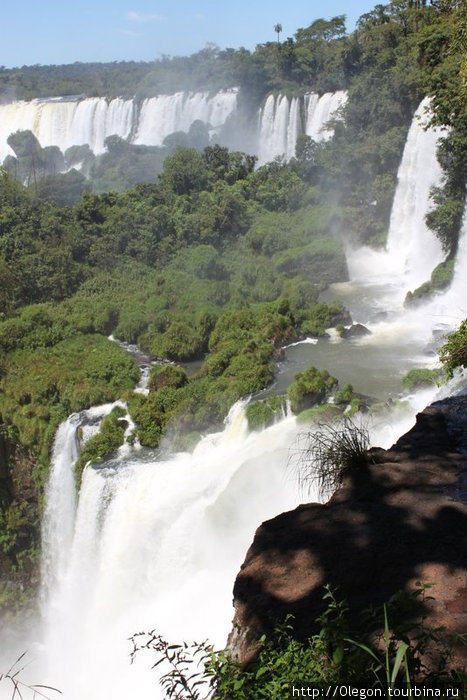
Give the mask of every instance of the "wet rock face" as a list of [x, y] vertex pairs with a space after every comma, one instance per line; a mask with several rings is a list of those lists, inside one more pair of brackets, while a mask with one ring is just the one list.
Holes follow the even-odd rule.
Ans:
[[352, 325], [348, 328], [345, 328], [342, 332], [342, 337], [346, 339], [356, 338], [363, 337], [367, 335], [371, 335], [371, 331], [365, 326], [362, 324], [358, 323]]
[[264, 523], [259, 527], [234, 586], [234, 627], [229, 639], [229, 645], [241, 663], [245, 663], [255, 654], [255, 641], [264, 633], [270, 633], [287, 614], [294, 615], [296, 635], [305, 639], [316, 631], [314, 622], [323, 609], [323, 584], [339, 587], [339, 596], [348, 600], [352, 614], [356, 616], [370, 605], [380, 605], [398, 591], [414, 589], [416, 581], [437, 583], [430, 592], [436, 600], [426, 602], [427, 624], [434, 627], [445, 626], [449, 632], [466, 632], [467, 621], [467, 396], [459, 396], [434, 404], [418, 415], [416, 425], [389, 450], [373, 449], [368, 452], [367, 464], [358, 477], [344, 483], [327, 504], [306, 504]]

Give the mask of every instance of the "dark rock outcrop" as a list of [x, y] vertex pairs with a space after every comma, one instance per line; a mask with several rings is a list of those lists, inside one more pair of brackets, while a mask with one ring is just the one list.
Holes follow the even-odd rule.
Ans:
[[[235, 619], [228, 645], [243, 664], [255, 654], [255, 643], [261, 634], [270, 632], [288, 614], [293, 614], [296, 635], [304, 639], [315, 632], [314, 622], [323, 609], [323, 585], [328, 583], [339, 588], [339, 596], [348, 600], [352, 614], [357, 615], [371, 604], [381, 604], [397, 591], [413, 589], [417, 581], [437, 583], [432, 592], [434, 599], [425, 603], [428, 626], [443, 626], [450, 632], [466, 632], [467, 621], [467, 396], [463, 395], [435, 403], [417, 416], [416, 425], [389, 450], [374, 448], [369, 451], [367, 464], [358, 477], [344, 483], [327, 504], [306, 504], [262, 524], [259, 528], [236, 580], [234, 590]], [[467, 662], [465, 651], [459, 651], [461, 661]]]
[[345, 339], [349, 339], [363, 337], [367, 335], [371, 335], [371, 331], [365, 326], [362, 324], [358, 323], [352, 325], [348, 328], [345, 328], [342, 330], [341, 337]]

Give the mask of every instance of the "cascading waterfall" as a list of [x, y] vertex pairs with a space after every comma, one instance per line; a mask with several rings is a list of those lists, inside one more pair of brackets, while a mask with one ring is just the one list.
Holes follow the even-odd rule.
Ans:
[[305, 95], [306, 120], [305, 125], [305, 133], [315, 141], [321, 141], [332, 137], [334, 130], [326, 128], [326, 124], [334, 117], [338, 117], [338, 111], [347, 103], [347, 92], [343, 91], [337, 91], [333, 93], [325, 93], [319, 98], [314, 94]]
[[[258, 163], [261, 165], [279, 156], [289, 159], [295, 155], [295, 147], [298, 134], [305, 133], [316, 141], [324, 140], [332, 137], [333, 133], [332, 129], [326, 129], [326, 124], [346, 102], [347, 94], [344, 90], [333, 93], [326, 93], [320, 97], [316, 94], [312, 93], [305, 95], [302, 99], [296, 98], [289, 99], [284, 95], [269, 95], [259, 113]], [[301, 112], [303, 108], [305, 119], [303, 127]]]
[[[193, 122], [198, 120], [208, 126], [212, 137], [219, 137], [222, 143], [221, 129], [238, 110], [238, 89], [232, 88], [212, 95], [208, 92], [179, 92], [172, 95], [160, 95], [145, 99], [139, 106], [136, 100], [117, 98], [109, 100], [105, 98], [58, 98], [21, 101], [0, 105], [0, 163], [8, 155], [15, 155], [7, 143], [8, 136], [18, 130], [30, 130], [37, 138], [42, 147], [58, 146], [63, 153], [71, 146], [87, 144], [96, 155], [105, 152], [105, 138], [116, 135], [135, 144], [160, 147], [168, 135], [179, 131], [188, 132]], [[347, 93], [341, 91], [322, 95], [309, 94], [302, 98], [289, 98], [284, 95], [270, 95], [258, 115], [256, 150], [260, 165], [280, 155], [288, 159], [294, 156], [297, 136], [301, 133], [308, 133], [315, 141], [332, 137], [332, 130], [325, 129], [325, 124], [346, 101]]]
[[405, 298], [405, 294], [429, 279], [432, 271], [444, 258], [440, 242], [433, 232], [427, 228], [425, 217], [431, 206], [430, 192], [433, 187], [440, 185], [442, 178], [442, 171], [436, 157], [437, 143], [443, 132], [436, 128], [425, 128], [429, 111], [429, 99], [425, 97], [415, 114], [407, 138], [401, 163], [398, 172], [396, 189], [391, 214], [386, 250], [382, 252], [364, 247], [348, 254], [349, 271], [351, 279], [372, 284], [387, 284], [390, 280], [397, 281], [396, 293], [399, 304]]
[[300, 125], [300, 102], [297, 97], [290, 100], [284, 95], [275, 96], [269, 95], [262, 110], [259, 114], [259, 132], [258, 163], [261, 165], [272, 160], [277, 156], [283, 156], [289, 160], [294, 154], [296, 139], [301, 130]]
[[459, 237], [459, 241], [452, 282], [447, 290], [434, 296], [434, 298], [411, 313], [414, 318], [413, 323], [419, 325], [419, 332], [423, 332], [423, 328], [437, 326], [446, 332], [455, 328], [467, 317], [467, 208], [466, 208]]
[[[295, 419], [289, 417], [261, 433], [247, 434], [244, 405], [241, 401], [231, 409], [224, 432], [205, 437], [191, 454], [179, 454], [166, 461], [159, 461], [153, 451], [141, 450], [119, 455], [98, 468], [87, 468], [84, 473], [65, 574], [54, 585], [45, 619], [45, 644], [49, 671], [48, 681], [63, 690], [67, 699], [111, 697], [118, 700], [134, 696], [145, 698], [154, 697], [154, 675], [140, 668], [137, 673], [128, 663], [129, 646], [126, 640], [132, 633], [156, 627], [172, 639], [203, 638], [208, 635], [215, 644], [223, 645], [229, 627], [232, 582], [256, 528], [261, 521], [298, 504], [300, 499], [295, 482], [287, 472], [287, 447], [295, 433]], [[66, 493], [58, 490], [55, 497], [60, 499]]]
[[432, 300], [421, 302], [414, 308], [404, 308], [406, 293], [429, 279], [433, 270], [444, 258], [440, 241], [426, 225], [425, 218], [432, 205], [430, 190], [442, 183], [442, 171], [436, 157], [437, 143], [444, 133], [439, 129], [427, 126], [430, 102], [426, 97], [415, 113], [408, 135], [398, 175], [398, 180], [392, 209], [386, 250], [381, 252], [365, 247], [349, 252], [347, 258], [351, 283], [343, 290], [349, 308], [355, 289], [360, 297], [352, 314], [355, 321], [360, 321], [369, 327], [372, 333], [359, 341], [364, 346], [374, 345], [379, 347], [404, 346], [408, 357], [424, 366], [429, 365], [429, 358], [423, 354], [427, 345], [432, 343], [435, 328], [440, 333], [455, 329], [467, 314], [466, 296], [467, 290], [467, 215], [464, 216], [452, 284], [448, 290], [435, 296]]
[[75, 463], [79, 453], [77, 431], [80, 424], [80, 418], [78, 414], [72, 414], [59, 428], [55, 437], [52, 455], [50, 474], [45, 495], [45, 506], [42, 527], [42, 539], [43, 551], [41, 577], [43, 587], [43, 598], [47, 599], [51, 590], [55, 587], [64, 574], [67, 564], [67, 556], [73, 537], [76, 503], [76, 493], [74, 473], [70, 466]]
[[132, 100], [125, 100], [118, 98], [108, 101], [104, 98], [88, 98], [83, 100], [71, 99], [59, 99], [23, 101], [0, 105], [0, 162], [8, 155], [15, 155], [7, 143], [8, 136], [18, 130], [30, 130], [37, 138], [42, 147], [58, 146], [63, 153], [71, 146], [88, 144], [94, 153], [101, 153], [105, 150], [104, 143], [106, 136], [117, 135], [126, 140], [130, 134], [135, 112], [135, 106]]
[[198, 119], [209, 125], [212, 130], [219, 129], [236, 110], [237, 102], [237, 89], [221, 91], [212, 97], [208, 92], [190, 93], [179, 92], [174, 95], [162, 95], [144, 100], [139, 110], [136, 100], [117, 98], [109, 100], [105, 98], [58, 98], [21, 101], [0, 105], [0, 162], [8, 155], [15, 155], [7, 143], [8, 136], [18, 130], [30, 130], [37, 138], [42, 147], [54, 145], [59, 147], [62, 152], [74, 145], [88, 144], [95, 155], [105, 151], [104, 141], [109, 135], [116, 135], [137, 144], [162, 145], [164, 138], [175, 131], [188, 131], [192, 123]]
[[[208, 638], [218, 647], [224, 644], [231, 617], [231, 593], [233, 581], [259, 522], [317, 496], [298, 492], [295, 474], [287, 467], [289, 452], [300, 429], [293, 417], [285, 416], [275, 425], [260, 432], [247, 433], [243, 401], [232, 407], [223, 432], [204, 437], [192, 454], [179, 454], [167, 460], [158, 460], [153, 450], [124, 451], [98, 467], [88, 467], [84, 472], [66, 566], [60, 579], [54, 579], [45, 613], [44, 661], [40, 669], [45, 681], [61, 689], [66, 700], [89, 700], [163, 697], [150, 668], [156, 658], [138, 658], [136, 666], [130, 666], [128, 638], [134, 633], [155, 628], [173, 641]], [[387, 447], [413, 423], [415, 413], [434, 398], [437, 388], [413, 396], [386, 421], [378, 417], [372, 427], [372, 442]], [[65, 464], [75, 440], [67, 420], [56, 439], [56, 460]], [[58, 488], [54, 494], [49, 486], [49, 498], [57, 500], [68, 498], [67, 492]], [[68, 461], [68, 470], [72, 473], [73, 463]], [[62, 527], [57, 518], [54, 527]], [[48, 556], [44, 540], [44, 558]]]
[[179, 131], [188, 132], [192, 123], [198, 119], [215, 131], [225, 124], [228, 117], [235, 113], [237, 106], [237, 89], [232, 89], [219, 92], [212, 98], [208, 92], [188, 93], [180, 92], [173, 95], [161, 95], [143, 100], [135, 137], [133, 143], [148, 145], [162, 145], [165, 137], [172, 133]]
[[46, 489], [45, 506], [42, 524], [42, 547], [43, 553], [41, 565], [42, 595], [43, 604], [47, 607], [50, 603], [50, 596], [55, 594], [56, 589], [61, 586], [69, 564], [69, 554], [74, 535], [76, 509], [77, 505], [75, 476], [73, 466], [79, 455], [78, 429], [82, 430], [84, 439], [88, 439], [98, 428], [98, 424], [104, 415], [108, 414], [116, 404], [106, 404], [82, 412], [73, 414], [60, 426], [55, 437], [52, 455], [50, 473]]

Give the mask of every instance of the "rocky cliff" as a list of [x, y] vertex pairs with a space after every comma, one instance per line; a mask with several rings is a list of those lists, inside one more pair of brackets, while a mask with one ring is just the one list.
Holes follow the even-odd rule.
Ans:
[[366, 465], [356, 479], [347, 480], [326, 504], [306, 504], [266, 522], [259, 527], [234, 586], [234, 628], [228, 643], [240, 662], [246, 663], [255, 653], [255, 643], [261, 634], [270, 632], [287, 614], [293, 614], [297, 637], [304, 638], [315, 632], [314, 621], [323, 609], [323, 586], [327, 583], [339, 588], [339, 597], [347, 599], [353, 614], [357, 615], [371, 604], [380, 605], [398, 590], [414, 588], [417, 581], [437, 583], [432, 590], [433, 600], [426, 602], [427, 624], [434, 627], [442, 625], [450, 632], [464, 632], [467, 628], [467, 395], [463, 394], [433, 404], [417, 416], [416, 425], [388, 451], [373, 447], [367, 454]]

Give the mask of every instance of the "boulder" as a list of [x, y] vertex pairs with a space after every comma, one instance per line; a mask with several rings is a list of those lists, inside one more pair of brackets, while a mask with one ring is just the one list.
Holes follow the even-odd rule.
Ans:
[[358, 323], [352, 325], [348, 328], [344, 328], [341, 334], [342, 337], [346, 339], [357, 338], [372, 334], [371, 331], [362, 324]]

